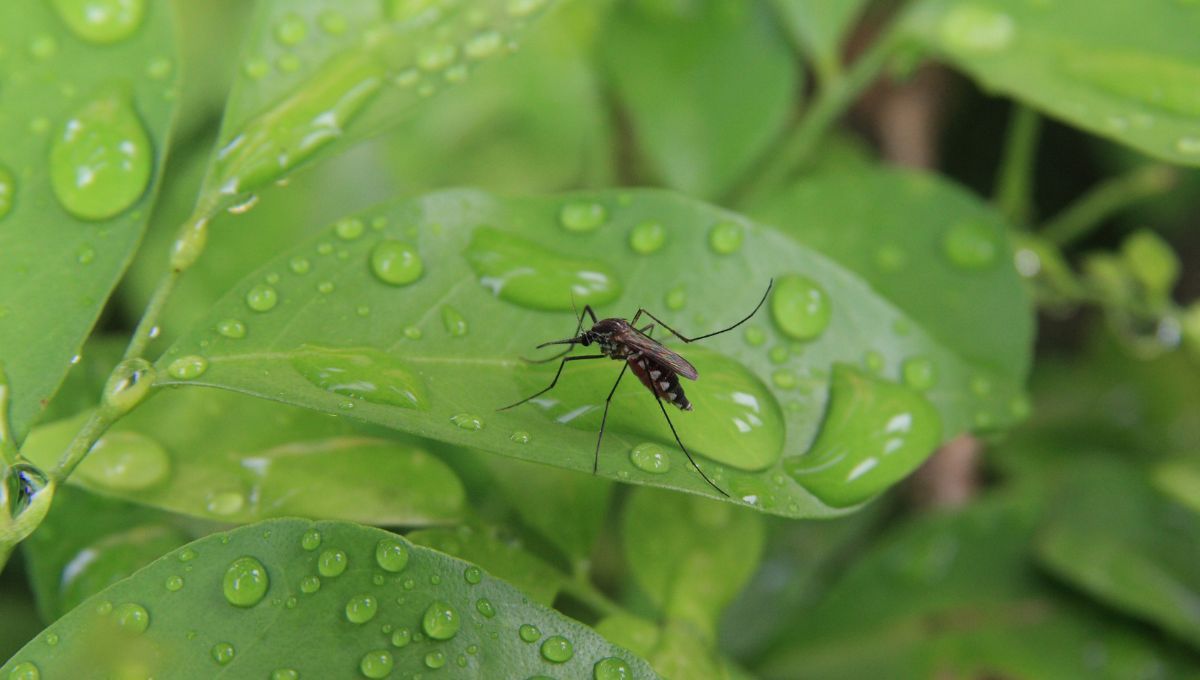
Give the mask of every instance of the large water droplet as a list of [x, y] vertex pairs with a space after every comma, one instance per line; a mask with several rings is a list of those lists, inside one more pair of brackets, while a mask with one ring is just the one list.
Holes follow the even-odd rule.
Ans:
[[353, 597], [348, 601], [345, 607], [345, 615], [348, 621], [357, 624], [362, 624], [367, 622], [374, 618], [378, 611], [378, 602], [374, 597], [368, 594], [362, 594]]
[[634, 676], [631, 667], [622, 659], [618, 657], [609, 657], [599, 661], [594, 665], [593, 672], [593, 676], [594, 680], [633, 680]]
[[364, 655], [360, 662], [360, 671], [365, 677], [373, 679], [378, 679], [387, 677], [392, 671], [394, 664], [394, 660], [392, 654], [385, 650], [373, 650]]
[[390, 239], [386, 239], [379, 242], [371, 251], [370, 260], [371, 270], [378, 279], [387, 284], [399, 286], [411, 284], [421, 277], [423, 270], [423, 264], [422, 260], [414, 247], [402, 241]]
[[79, 466], [77, 472], [83, 478], [104, 488], [120, 491], [131, 491], [145, 489], [161, 482], [166, 478], [170, 469], [170, 458], [162, 446], [154, 440], [137, 432], [127, 431], [110, 431], [99, 439]]
[[40, 680], [41, 676], [39, 669], [33, 662], [21, 662], [12, 667], [7, 677], [10, 680]]
[[380, 540], [376, 546], [375, 554], [378, 565], [387, 572], [397, 573], [403, 571], [407, 566], [409, 558], [409, 552], [407, 546], [399, 539], [384, 538]]
[[343, 134], [346, 127], [381, 87], [387, 69], [364, 52], [350, 51], [332, 59], [283, 99], [247, 123], [218, 153], [218, 186], [223, 193], [234, 194], [252, 190], [274, 180]]
[[819, 337], [828, 327], [832, 314], [832, 306], [828, 295], [820, 285], [806, 277], [796, 275], [784, 276], [776, 282], [770, 303], [772, 317], [782, 332], [789, 336], [798, 340], [809, 341]]
[[709, 232], [709, 245], [714, 252], [721, 255], [727, 255], [737, 252], [741, 248], [744, 238], [744, 228], [739, 224], [733, 222], [721, 221], [712, 226]]
[[670, 458], [665, 449], [657, 443], [646, 442], [637, 445], [630, 452], [629, 457], [633, 465], [643, 471], [655, 474], [666, 473], [670, 468]]
[[1009, 15], [991, 8], [967, 3], [960, 3], [953, 6], [943, 18], [939, 27], [940, 39], [948, 49], [964, 53], [981, 55], [999, 52], [1008, 48], [1015, 38], [1016, 24]]
[[208, 360], [201, 356], [197, 355], [187, 355], [174, 360], [169, 364], [167, 372], [172, 377], [179, 380], [190, 380], [200, 377], [207, 370], [208, 364]]
[[613, 271], [601, 262], [563, 256], [531, 242], [493, 228], [482, 227], [476, 229], [465, 255], [481, 283], [502, 299], [533, 309], [556, 311], [573, 310], [572, 296], [579, 307], [585, 304], [598, 305], [613, 301], [619, 296], [621, 288]]
[[123, 361], [116, 367], [107, 382], [102, 394], [105, 405], [122, 414], [128, 412], [146, 397], [156, 376], [154, 369], [146, 360], [138, 358]]
[[305, 531], [301, 538], [301, 545], [304, 550], [308, 551], [312, 551], [319, 547], [322, 541], [322, 537], [319, 531], [315, 529], [312, 529]]
[[943, 252], [953, 265], [966, 269], [981, 269], [990, 265], [996, 260], [998, 247], [993, 229], [980, 222], [961, 222], [950, 228], [944, 236], [942, 242]]
[[541, 646], [541, 654], [547, 660], [553, 663], [564, 663], [572, 658], [573, 654], [573, 647], [570, 641], [563, 637], [555, 635], [547, 638]]
[[936, 409], [922, 396], [908, 387], [870, 376], [843, 364], [836, 364], [831, 377], [829, 404], [819, 433], [810, 450], [803, 455], [784, 460], [785, 469], [793, 478], [825, 503], [835, 507], [847, 507], [867, 500], [908, 474], [930, 454], [940, 441], [941, 423]]
[[629, 245], [634, 252], [643, 255], [648, 255], [659, 251], [664, 245], [666, 241], [666, 230], [661, 222], [654, 220], [648, 220], [638, 224], [629, 233]]
[[332, 393], [356, 398], [373, 403], [412, 409], [427, 409], [429, 404], [424, 384], [417, 375], [401, 363], [399, 359], [372, 348], [339, 349], [303, 344], [293, 355], [291, 364], [305, 379], [315, 386]]
[[266, 569], [256, 558], [245, 556], [234, 560], [226, 570], [223, 580], [223, 591], [225, 598], [230, 604], [240, 607], [252, 607], [262, 600], [269, 588], [269, 578]]
[[457, 634], [461, 626], [461, 620], [456, 610], [450, 605], [442, 601], [435, 601], [427, 607], [422, 620], [422, 628], [426, 635], [432, 639], [439, 640], [449, 640]]
[[151, 144], [143, 125], [126, 97], [110, 92], [89, 101], [68, 118], [52, 144], [50, 154], [50, 178], [55, 195], [66, 210], [80, 219], [91, 220], [108, 219], [128, 209], [144, 193], [150, 178], [153, 161]]
[[568, 231], [581, 233], [593, 231], [606, 222], [607, 218], [607, 210], [602, 204], [587, 202], [573, 202], [563, 205], [559, 215], [559, 220], [562, 227]]
[[15, 179], [10, 170], [4, 166], [0, 166], [0, 219], [3, 219], [11, 210], [15, 201], [16, 185]]
[[150, 624], [150, 615], [144, 607], [135, 603], [125, 603], [115, 607], [112, 613], [113, 619], [119, 628], [127, 632], [138, 634], [145, 632]]
[[342, 574], [346, 569], [348, 565], [348, 558], [345, 552], [335, 549], [325, 551], [319, 556], [317, 568], [321, 576], [330, 577], [336, 577]]
[[145, 11], [145, 0], [54, 0], [53, 4], [60, 18], [74, 34], [82, 40], [96, 44], [108, 44], [121, 41], [134, 33], [140, 27]]

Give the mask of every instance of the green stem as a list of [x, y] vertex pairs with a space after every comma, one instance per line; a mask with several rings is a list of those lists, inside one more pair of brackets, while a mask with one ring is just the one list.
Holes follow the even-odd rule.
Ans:
[[13, 437], [9, 416], [9, 406], [10, 388], [6, 372], [2, 362], [0, 362], [0, 453], [5, 467], [13, 465], [19, 461], [19, 453]]
[[585, 579], [566, 579], [562, 588], [565, 592], [589, 607], [595, 612], [603, 617], [607, 617], [616, 614], [622, 613], [624, 609], [612, 600], [589, 581]]
[[1138, 202], [1164, 194], [1176, 184], [1177, 174], [1173, 168], [1159, 163], [1138, 168], [1124, 175], [1108, 179], [1092, 189], [1045, 224], [1041, 232], [1042, 237], [1060, 247], [1064, 247], [1080, 239], [1104, 222], [1104, 220]]
[[102, 407], [95, 410], [73, 438], [57, 464], [50, 474], [53, 481], [58, 484], [64, 483], [70, 475], [102, 435], [119, 417], [109, 409]]
[[810, 108], [781, 144], [780, 149], [749, 175], [748, 179], [730, 196], [729, 203], [741, 206], [752, 204], [775, 190], [794, 172], [810, 161], [818, 145], [828, 130], [841, 116], [864, 90], [874, 81], [901, 42], [899, 32], [893, 26], [857, 59], [845, 74], [837, 80], [823, 84]]
[[1034, 171], [1041, 119], [1034, 109], [1016, 103], [1009, 125], [1005, 147], [996, 183], [994, 201], [997, 207], [1015, 227], [1029, 223]]

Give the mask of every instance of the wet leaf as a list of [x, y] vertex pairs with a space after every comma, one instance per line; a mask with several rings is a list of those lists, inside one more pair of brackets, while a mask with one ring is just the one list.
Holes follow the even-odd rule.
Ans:
[[[478, 192], [458, 191], [387, 204], [353, 217], [276, 257], [238, 285], [159, 361], [161, 381], [219, 386], [338, 414], [465, 446], [590, 473], [603, 402], [620, 369], [608, 361], [575, 362], [547, 398], [497, 414], [496, 409], [530, 395], [551, 382], [556, 365], [527, 366], [520, 361], [536, 344], [573, 333], [572, 301], [597, 305], [600, 315], [630, 316], [642, 305], [684, 333], [700, 334], [726, 326], [749, 314], [775, 276], [775, 294], [745, 327], [685, 349], [656, 332], [697, 367], [702, 379], [685, 385], [696, 410], [672, 415], [682, 438], [716, 482], [742, 502], [788, 516], [830, 515], [835, 510], [803, 489], [807, 452], [820, 431], [832, 374], [856, 375], [855, 390], [881, 393], [870, 412], [844, 411], [838, 430], [871, 445], [843, 463], [864, 463], [831, 504], [852, 505], [886, 488], [927, 453], [916, 445], [963, 432], [977, 422], [993, 427], [1010, 421], [1021, 378], [967, 362], [848, 272], [789, 238], [730, 213], [660, 192], [613, 192], [549, 198], [499, 199]], [[630, 377], [615, 392], [598, 469], [603, 476], [720, 497], [683, 458], [651, 395]], [[863, 461], [899, 447], [906, 451], [904, 465], [877, 467]], [[245, 324], [245, 337], [226, 337], [216, 329], [229, 318]], [[174, 378], [169, 367], [179, 360], [206, 368]], [[837, 456], [838, 435], [820, 440], [822, 456]], [[941, 418], [931, 418], [926, 398]], [[1008, 259], [1002, 242], [997, 258]]]
[[534, 601], [547, 606], [552, 604], [563, 583], [564, 577], [562, 573], [539, 558], [525, 550], [521, 543], [513, 538], [504, 536], [497, 528], [463, 526], [455, 528], [441, 528], [425, 529], [409, 533], [408, 538], [413, 542], [477, 564], [527, 593]]
[[1191, 39], [1200, 23], [1200, 6], [1187, 2], [1144, 3], [1137, 0], [1116, 0], [1105, 3], [1104, 12], [1095, 12], [1095, 4], [1082, 0], [1048, 3], [1008, 3], [974, 0], [923, 0], [910, 9], [904, 28], [938, 56], [968, 73], [986, 89], [1011, 96], [1068, 123], [1135, 148], [1151, 156], [1186, 165], [1200, 165], [1200, 42]]
[[[77, 677], [82, 673], [107, 676], [136, 671], [166, 679], [214, 676], [267, 677], [288, 668], [302, 677], [392, 677], [435, 670], [472, 677], [521, 677], [549, 673], [586, 678], [600, 661], [617, 656], [636, 679], [654, 677], [643, 661], [607, 642], [587, 627], [539, 605], [527, 603], [520, 591], [464, 562], [413, 544], [383, 530], [338, 522], [313, 523], [295, 519], [269, 521], [206, 537], [170, 554], [93, 597], [51, 626], [42, 637], [55, 635], [56, 645], [32, 642], [0, 668], [5, 676], [21, 663], [35, 664], [43, 677]], [[480, 612], [483, 599], [491, 605], [492, 617]]]
[[5, 3], [0, 10], [0, 43], [6, 46], [0, 69], [0, 227], [0, 353], [13, 388], [11, 416], [17, 437], [23, 437], [61, 382], [138, 244], [153, 204], [178, 91], [172, 10], [169, 3], [141, 2], [129, 3], [144, 10], [130, 20], [83, 22], [71, 11], [56, 12], [57, 4], [25, 1]]

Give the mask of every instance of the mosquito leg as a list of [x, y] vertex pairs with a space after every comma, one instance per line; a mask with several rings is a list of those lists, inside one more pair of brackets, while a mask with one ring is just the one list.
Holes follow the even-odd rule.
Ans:
[[755, 315], [764, 303], [768, 296], [773, 284], [773, 278], [769, 283], [766, 291], [756, 306], [746, 317], [734, 324], [724, 329], [693, 338], [689, 338], [681, 334], [675, 330], [644, 308], [640, 308], [631, 321], [631, 325], [635, 325], [643, 313], [685, 343], [689, 343], [712, 337], [732, 330], [743, 324]]
[[573, 344], [566, 349], [547, 358], [541, 359], [531, 359], [524, 357], [520, 357], [521, 360], [529, 364], [543, 364], [552, 362], [561, 358], [573, 350], [574, 346]]
[[706, 482], [724, 496], [729, 498], [729, 494], [724, 491], [709, 478], [698, 465], [693, 458], [690, 453], [683, 444], [664, 406], [661, 398], [656, 395], [656, 399], [665, 418], [679, 446], [692, 465]]
[[566, 364], [571, 361], [608, 358], [604, 355], [587, 355], [583, 356], [568, 357], [563, 359], [552, 381], [547, 387], [528, 397], [507, 406], [497, 409], [497, 411], [503, 411], [525, 403], [539, 396], [552, 389], [556, 384]]
[[605, 429], [607, 415], [611, 401], [622, 378], [628, 368], [629, 364], [625, 363], [610, 393], [606, 399], [603, 415], [596, 446], [594, 459], [593, 474], [597, 474], [598, 466], [599, 452]]

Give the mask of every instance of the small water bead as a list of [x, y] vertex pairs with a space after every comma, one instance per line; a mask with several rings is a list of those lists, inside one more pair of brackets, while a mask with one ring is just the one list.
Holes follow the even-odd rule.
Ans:
[[372, 582], [376, 585], [384, 585], [385, 581], [386, 581], [385, 577], [381, 574], [376, 574], [372, 576]]
[[365, 230], [365, 225], [360, 219], [351, 217], [340, 219], [335, 225], [334, 230], [337, 237], [343, 240], [350, 241], [355, 240], [362, 236]]
[[528, 16], [542, 8], [547, 0], [509, 0], [507, 4], [507, 11], [511, 16], [518, 17]]
[[344, 551], [333, 549], [322, 552], [318, 559], [318, 573], [322, 576], [330, 578], [340, 576], [346, 569], [348, 565], [348, 557]]
[[464, 571], [464, 578], [466, 582], [472, 585], [479, 584], [482, 579], [482, 571], [479, 567], [471, 566]]
[[45, 634], [44, 639], [45, 643], [49, 646], [55, 646], [59, 643], [60, 639], [59, 634], [52, 632]]
[[985, 376], [977, 375], [971, 378], [969, 385], [971, 391], [978, 397], [982, 398], [988, 396], [992, 390], [992, 384], [990, 379]]
[[135, 603], [125, 603], [114, 607], [113, 612], [113, 618], [118, 627], [127, 632], [138, 634], [145, 632], [150, 624], [150, 615], [144, 607]]
[[190, 380], [200, 377], [206, 370], [208, 366], [208, 360], [201, 356], [195, 355], [189, 355], [173, 360], [168, 367], [168, 374], [172, 377], [181, 380]]
[[435, 640], [449, 640], [457, 634], [461, 626], [461, 620], [456, 610], [450, 605], [442, 601], [434, 601], [425, 610], [422, 620], [422, 629], [427, 636]]
[[208, 496], [206, 503], [206, 509], [211, 513], [222, 516], [228, 516], [233, 515], [239, 512], [244, 508], [246, 500], [244, 495], [240, 492], [236, 491], [224, 491], [212, 493]]
[[427, 667], [431, 669], [438, 669], [444, 666], [446, 662], [446, 657], [443, 651], [437, 650], [426, 653], [424, 658], [424, 662]]
[[682, 309], [686, 304], [686, 291], [680, 286], [676, 286], [667, 292], [664, 299], [664, 304], [669, 310], [678, 311]]
[[528, 643], [536, 642], [541, 636], [541, 632], [536, 626], [529, 624], [522, 624], [517, 631], [520, 639]]
[[414, 326], [408, 326], [402, 331], [405, 337], [411, 340], [419, 340], [423, 335], [422, 331], [418, 327]]
[[274, 32], [274, 37], [281, 45], [288, 46], [294, 46], [302, 42], [307, 36], [307, 27], [302, 17], [294, 12], [289, 12], [283, 16], [275, 27]]
[[434, 585], [439, 585], [441, 582], [441, 576], [437, 574], [432, 574], [429, 579], [429, 582]]
[[221, 336], [232, 339], [241, 339], [246, 336], [247, 330], [245, 323], [237, 319], [230, 318], [222, 320], [217, 324], [216, 329]]
[[497, 53], [502, 44], [503, 38], [497, 31], [485, 31], [475, 35], [468, 39], [464, 46], [464, 52], [467, 57], [471, 59], [480, 60], [485, 59]]
[[441, 314], [443, 325], [447, 333], [453, 337], [461, 337], [466, 335], [468, 331], [468, 325], [464, 316], [456, 309], [448, 305], [442, 307]]
[[316, 252], [320, 255], [331, 255], [334, 251], [334, 247], [332, 243], [328, 242], [322, 242], [317, 244], [316, 248]]
[[253, 80], [260, 80], [269, 74], [270, 70], [270, 65], [263, 57], [250, 57], [242, 65], [242, 73], [249, 78]]
[[398, 573], [405, 569], [409, 560], [409, 551], [406, 545], [398, 539], [384, 538], [377, 543], [375, 552], [376, 562], [384, 570], [393, 573]]
[[78, 474], [85, 479], [107, 489], [117, 491], [134, 491], [149, 488], [165, 479], [170, 471], [170, 459], [165, 449], [156, 441], [140, 433], [129, 431], [110, 431], [101, 437], [91, 449], [78, 468]]
[[401, 627], [393, 632], [391, 636], [391, 644], [396, 647], [399, 648], [406, 646], [411, 642], [411, 633], [409, 629], [404, 627]]
[[368, 594], [361, 594], [350, 599], [345, 606], [345, 615], [348, 621], [357, 624], [363, 624], [369, 621], [375, 617], [378, 611], [378, 602], [374, 597]]
[[154, 368], [144, 359], [136, 358], [123, 361], [116, 367], [105, 385], [102, 396], [105, 405], [122, 414], [127, 412], [142, 401], [147, 395], [156, 377]]
[[54, 7], [60, 18], [70, 31], [82, 40], [95, 44], [112, 44], [130, 37], [141, 25], [145, 11], [146, 0], [53, 0]]
[[361, 305], [356, 308], [356, 314], [361, 317], [366, 317], [370, 315], [370, 307], [366, 305]]
[[493, 604], [487, 598], [482, 598], [476, 601], [476, 609], [480, 614], [486, 618], [493, 618], [496, 614], [496, 610]]
[[223, 580], [223, 593], [227, 601], [232, 605], [245, 608], [251, 607], [259, 603], [265, 595], [269, 587], [269, 579], [266, 569], [256, 558], [245, 556], [234, 560], [226, 570]]
[[172, 64], [171, 60], [165, 57], [155, 57], [147, 64], [146, 71], [146, 75], [152, 79], [159, 80], [166, 78], [170, 73], [172, 69]]
[[0, 219], [3, 219], [12, 209], [15, 200], [16, 186], [15, 179], [11, 171], [4, 166], [0, 166]]
[[744, 239], [744, 228], [739, 224], [727, 221], [721, 221], [712, 226], [709, 232], [709, 244], [714, 253], [721, 255], [727, 255], [735, 253], [740, 250]]
[[573, 654], [573, 647], [570, 641], [561, 636], [551, 636], [544, 641], [541, 647], [541, 654], [545, 659], [554, 663], [564, 663], [572, 658]]
[[529, 433], [525, 431], [519, 430], [514, 432], [509, 436], [510, 441], [521, 444], [526, 444], [531, 441], [531, 437]]
[[632, 464], [640, 470], [653, 474], [661, 474], [670, 470], [670, 459], [663, 447], [658, 444], [650, 442], [646, 442], [636, 445], [630, 452], [629, 457]]
[[564, 205], [561, 209], [559, 215], [559, 222], [562, 228], [570, 232], [583, 233], [593, 231], [605, 223], [607, 219], [607, 210], [602, 204], [591, 202], [572, 202]]
[[793, 389], [797, 386], [798, 382], [796, 375], [792, 372], [784, 369], [778, 369], [772, 373], [772, 384], [777, 388], [787, 390]]
[[335, 287], [334, 283], [330, 281], [323, 281], [317, 284], [316, 288], [320, 293], [324, 294], [328, 294], [334, 291]]
[[662, 223], [654, 220], [649, 220], [640, 223], [631, 230], [629, 236], [629, 244], [631, 249], [638, 254], [645, 255], [652, 254], [662, 249], [666, 241], [666, 230]]
[[85, 103], [67, 119], [50, 148], [50, 176], [52, 188], [61, 205], [72, 215], [85, 220], [105, 220], [124, 212], [141, 197], [149, 183], [153, 161], [153, 149], [147, 132], [126, 96], [111, 91]]
[[190, 562], [196, 558], [197, 554], [192, 548], [185, 548], [178, 554], [178, 560], [181, 562]]
[[450, 417], [451, 422], [458, 427], [465, 430], [476, 431], [480, 430], [484, 427], [484, 423], [482, 419], [475, 415], [467, 413], [459, 413]]
[[282, 668], [280, 669], [275, 669], [270, 676], [270, 680], [299, 680], [300, 676], [299, 672], [293, 669], [287, 668]]
[[359, 665], [361, 673], [367, 678], [376, 679], [387, 677], [392, 671], [394, 664], [394, 660], [392, 654], [386, 650], [374, 650], [364, 655], [361, 660]]
[[599, 661], [594, 665], [593, 672], [593, 676], [594, 680], [633, 680], [634, 676], [631, 667], [622, 659], [618, 657], [609, 657]]
[[349, 25], [345, 16], [336, 10], [324, 10], [318, 15], [317, 22], [319, 27], [328, 34], [335, 36], [344, 34], [348, 29]]
[[256, 312], [266, 312], [274, 308], [278, 302], [278, 295], [276, 290], [271, 286], [264, 284], [258, 284], [251, 288], [247, 293], [245, 299], [247, 306], [252, 310]]
[[7, 676], [7, 680], [40, 680], [41, 676], [40, 671], [34, 663], [30, 662], [21, 662], [12, 667], [12, 668]]
[[1016, 24], [1010, 16], [995, 9], [970, 3], [958, 3], [946, 14], [939, 25], [939, 35], [942, 42], [949, 50], [978, 55], [993, 54], [1007, 49], [1014, 39], [1016, 31]]
[[942, 241], [943, 253], [953, 265], [966, 269], [980, 269], [988, 267], [997, 259], [998, 247], [993, 229], [981, 222], [963, 222], [951, 227], [945, 234]]
[[416, 84], [420, 78], [420, 74], [418, 70], [414, 68], [408, 68], [410, 69], [405, 69], [396, 74], [393, 80], [399, 87], [410, 87]]
[[221, 642], [214, 645], [211, 649], [211, 656], [219, 665], [226, 665], [232, 661], [236, 655], [236, 651], [233, 645], [226, 642]]
[[782, 364], [788, 361], [790, 354], [789, 349], [783, 345], [774, 345], [768, 352], [768, 357], [771, 362], [775, 364]]
[[301, 591], [306, 594], [311, 594], [317, 592], [321, 586], [321, 582], [319, 578], [315, 576], [309, 575], [301, 579], [299, 586]]
[[762, 346], [766, 341], [766, 333], [760, 328], [756, 326], [751, 326], [746, 329], [744, 333], [744, 337], [746, 341], [750, 346], [757, 347]]
[[379, 280], [387, 284], [397, 286], [408, 285], [418, 280], [423, 272], [423, 264], [422, 260], [414, 247], [405, 242], [392, 239], [386, 239], [379, 242], [372, 250], [370, 257], [370, 266], [373, 273]]
[[29, 51], [31, 55], [40, 60], [50, 59], [57, 54], [58, 44], [53, 36], [46, 34], [39, 34], [33, 38], [29, 45]]
[[882, 271], [892, 273], [903, 270], [907, 263], [907, 254], [903, 249], [898, 246], [892, 245], [885, 245], [878, 248], [874, 254], [874, 260], [876, 267]]
[[796, 275], [788, 275], [777, 280], [770, 302], [772, 317], [782, 332], [796, 340], [809, 341], [819, 338], [829, 325], [832, 315], [832, 306], [828, 295], [820, 285], [807, 277]]
[[469, 67], [465, 64], [456, 64], [445, 71], [444, 77], [447, 83], [460, 83], [465, 81], [469, 74]]
[[294, 596], [289, 596], [285, 602], [285, 607], [289, 609], [294, 609], [298, 604], [299, 600]]
[[911, 387], [918, 390], [927, 390], [935, 385], [937, 377], [935, 364], [930, 360], [924, 357], [911, 357], [902, 362], [901, 372], [904, 382]]

